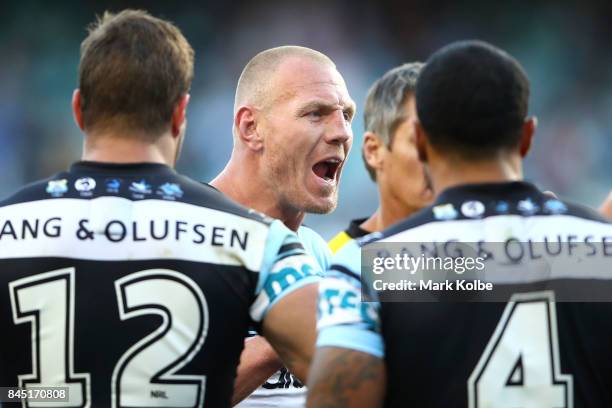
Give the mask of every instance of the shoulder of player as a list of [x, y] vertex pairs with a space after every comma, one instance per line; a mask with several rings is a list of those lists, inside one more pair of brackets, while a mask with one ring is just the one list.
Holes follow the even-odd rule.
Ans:
[[303, 225], [298, 228], [297, 234], [307, 253], [315, 257], [320, 267], [324, 270], [328, 268], [330, 264], [332, 254], [326, 241], [314, 230], [306, 226]]
[[360, 227], [369, 218], [360, 218], [351, 220], [348, 227], [344, 230], [336, 234], [333, 238], [328, 241], [328, 246], [333, 254], [337, 253], [337, 252], [349, 242], [355, 239], [363, 237], [369, 234], [369, 232]]
[[346, 231], [341, 231], [328, 241], [328, 246], [333, 254], [335, 254], [350, 241], [353, 239]]
[[11, 205], [27, 202], [42, 200], [46, 199], [50, 197], [46, 190], [49, 183], [55, 180], [62, 180], [66, 178], [66, 173], [59, 173], [48, 178], [35, 181], [22, 187], [6, 198], [0, 200], [0, 208]]
[[185, 193], [186, 202], [193, 205], [205, 207], [225, 212], [234, 215], [263, 223], [269, 225], [275, 220], [262, 213], [244, 206], [234, 201], [212, 186], [207, 183], [197, 181], [181, 174], [177, 174]]
[[[484, 214], [482, 218], [471, 219], [464, 216], [453, 208], [460, 208], [460, 203], [451, 203], [443, 205], [436, 205], [427, 207], [407, 218], [381, 232], [370, 234], [358, 240], [361, 246], [372, 242], [381, 240], [392, 237], [407, 230], [415, 229], [419, 227], [428, 228], [427, 226], [443, 223], [453, 223], [453, 221], [472, 222], [477, 223], [486, 218], [503, 215], [489, 212]], [[574, 217], [578, 220], [588, 221], [606, 224], [612, 224], [596, 211], [586, 206], [569, 201], [552, 198], [546, 195], [542, 195], [540, 199], [541, 203], [541, 207], [546, 207], [548, 203], [555, 203], [555, 213], [546, 212], [545, 208], [543, 213], [541, 208], [539, 212], [533, 215], [543, 216], [542, 220], [551, 217]], [[443, 215], [437, 219], [435, 213], [436, 209], [455, 211], [455, 215], [449, 219], [444, 219]], [[520, 212], [514, 212], [514, 215], [520, 215]], [[441, 208], [446, 206], [451, 206], [448, 208]]]
[[298, 229], [297, 234], [299, 238], [303, 241], [313, 242], [318, 246], [325, 246], [327, 245], [324, 239], [315, 231], [311, 228], [305, 225], [301, 225]]
[[357, 240], [360, 246], [363, 246], [369, 243], [387, 238], [409, 229], [412, 229], [427, 224], [435, 222], [443, 222], [434, 218], [431, 206], [424, 208], [411, 216], [395, 224], [380, 232], [374, 232], [358, 239]]
[[559, 200], [567, 206], [567, 211], [562, 215], [567, 215], [572, 216], [583, 219], [589, 221], [600, 222], [606, 224], [610, 224], [612, 223], [595, 210], [586, 206], [569, 201], [563, 200]]
[[332, 258], [328, 273], [331, 272], [337, 272], [358, 280], [360, 279], [360, 272], [361, 250], [357, 240], [351, 240], [344, 245], [336, 252]]
[[[176, 173], [167, 180], [179, 183], [184, 195], [181, 202], [197, 206], [209, 208], [270, 225], [273, 219], [253, 210], [244, 207], [233, 201], [210, 185], [198, 182], [186, 176]], [[80, 198], [70, 186], [80, 175], [72, 174], [68, 172], [60, 172], [50, 177], [30, 183], [20, 189], [8, 197], [0, 201], [0, 208], [6, 206], [22, 203], [49, 199], [68, 198]], [[126, 195], [122, 198], [130, 199]]]

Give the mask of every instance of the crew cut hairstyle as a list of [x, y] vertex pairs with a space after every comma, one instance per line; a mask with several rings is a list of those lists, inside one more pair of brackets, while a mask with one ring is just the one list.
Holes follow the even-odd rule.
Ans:
[[[365, 130], [377, 134], [390, 151], [393, 141], [393, 136], [398, 127], [407, 119], [403, 106], [409, 96], [415, 95], [417, 79], [423, 66], [421, 62], [403, 64], [388, 71], [373, 83], [369, 90], [366, 98], [364, 114], [364, 124]], [[362, 156], [366, 168], [372, 180], [376, 181], [376, 172], [366, 161], [362, 151]]]
[[107, 12], [89, 27], [89, 36], [81, 43], [81, 56], [79, 68], [79, 83], [83, 119], [86, 130], [103, 129], [111, 127], [143, 134], [149, 140], [155, 140], [169, 128], [173, 111], [180, 98], [189, 91], [193, 76], [194, 51], [178, 28], [171, 23], [154, 17], [142, 10], [125, 10], [117, 14]]
[[482, 41], [471, 40], [452, 43], [435, 52], [428, 60], [419, 77], [416, 93], [417, 114], [432, 146], [446, 153], [451, 153], [466, 159], [481, 159], [487, 157], [492, 153], [517, 146], [520, 140], [522, 127], [528, 113], [529, 83], [526, 73], [518, 62], [503, 50]]

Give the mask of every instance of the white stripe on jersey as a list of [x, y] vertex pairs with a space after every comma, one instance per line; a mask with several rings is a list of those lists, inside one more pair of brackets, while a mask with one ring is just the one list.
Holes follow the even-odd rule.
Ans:
[[[227, 265], [243, 265], [253, 271], [259, 271], [263, 262], [264, 250], [270, 227], [264, 223], [222, 211], [180, 202], [157, 200], [132, 201], [121, 197], [100, 197], [91, 200], [77, 199], [52, 199], [19, 203], [0, 208], [0, 258], [53, 257], [108, 261], [123, 260], [172, 259]], [[36, 230], [37, 238], [32, 238], [32, 229]], [[88, 238], [87, 231], [94, 233]]]
[[[395, 234], [373, 243], [442, 243], [454, 240], [468, 246], [473, 243], [484, 242], [487, 250], [491, 251], [494, 259], [503, 259], [497, 256], [503, 249], [504, 243], [510, 239], [516, 239], [516, 244], [525, 243], [523, 251], [542, 250], [545, 237], [552, 246], [558, 245], [567, 246], [571, 236], [571, 242], [585, 249], [585, 238], [589, 237], [589, 244], [597, 248], [599, 254], [612, 252], [612, 238], [610, 224], [569, 215], [537, 216], [524, 217], [517, 215], [500, 215], [488, 217], [477, 222], [473, 220], [466, 220], [431, 222]], [[529, 259], [529, 262], [512, 263], [485, 263], [485, 277], [487, 282], [503, 284], [531, 283], [544, 280], [570, 278], [597, 279], [610, 279], [610, 257], [602, 256], [588, 257], [564, 252], [558, 255], [537, 254], [540, 259]], [[422, 278], [418, 273], [413, 278]], [[479, 250], [474, 247], [474, 254]]]
[[430, 222], [400, 232], [376, 242], [439, 242], [443, 240], [456, 239], [462, 242], [477, 242], [481, 240], [488, 242], [503, 242], [511, 236], [524, 241], [530, 239], [534, 242], [543, 242], [543, 238], [568, 233], [601, 234], [609, 234], [610, 224], [570, 215], [557, 215], [524, 217], [519, 215], [500, 215], [488, 217], [477, 222], [473, 220], [442, 221]]

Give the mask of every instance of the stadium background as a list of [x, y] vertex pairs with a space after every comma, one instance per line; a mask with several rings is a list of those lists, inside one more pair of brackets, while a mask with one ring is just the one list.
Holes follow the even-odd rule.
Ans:
[[324, 52], [334, 60], [347, 82], [350, 94], [358, 104], [358, 116], [354, 123], [354, 147], [342, 178], [339, 208], [332, 215], [308, 217], [306, 222], [327, 238], [346, 226], [349, 219], [368, 215], [375, 209], [377, 201], [376, 189], [363, 168], [359, 151], [363, 130], [363, 103], [369, 84], [387, 70], [403, 62], [425, 59], [432, 51], [453, 40], [475, 38], [487, 40], [509, 51], [525, 66], [532, 85], [531, 112], [539, 117], [539, 125], [534, 148], [526, 163], [526, 178], [538, 181], [539, 186], [556, 192], [562, 197], [594, 206], [600, 203], [612, 186], [612, 26], [612, 2], [566, 5], [556, 1], [533, 1], [517, 4], [477, 1], [458, 2], [360, 1], [317, 1], [299, 2], [277, 1], [174, 2], [158, 1], [122, 2], [117, 1], [55, 2], [25, 0], [0, 2], [0, 197], [4, 197], [21, 185], [64, 169], [80, 155], [82, 135], [73, 122], [70, 107], [71, 93], [76, 84], [80, 42], [86, 36], [85, 26], [106, 9], [117, 11], [127, 7], [143, 8], [178, 25], [196, 50], [196, 63], [187, 135], [179, 170], [200, 180], [208, 181], [222, 169], [230, 154], [233, 94], [241, 69], [254, 54], [266, 48], [286, 44], [304, 45]]

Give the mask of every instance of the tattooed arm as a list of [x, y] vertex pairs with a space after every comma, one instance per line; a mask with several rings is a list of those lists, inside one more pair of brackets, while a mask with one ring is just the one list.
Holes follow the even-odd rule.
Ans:
[[336, 253], [334, 261], [319, 285], [318, 315], [317, 326], [318, 331], [317, 346], [308, 381], [308, 408], [335, 408], [339, 407], [374, 408], [382, 406], [386, 388], [386, 374], [384, 360], [384, 343], [381, 332], [380, 305], [369, 293], [363, 294], [359, 271], [361, 257], [359, 245], [352, 240]]
[[361, 408], [372, 408], [381, 407], [383, 403], [386, 383], [386, 377], [384, 361], [380, 358], [370, 354], [348, 349], [333, 347], [322, 347], [317, 350], [310, 372], [308, 384], [308, 393], [307, 408], [338, 408], [342, 407]]

